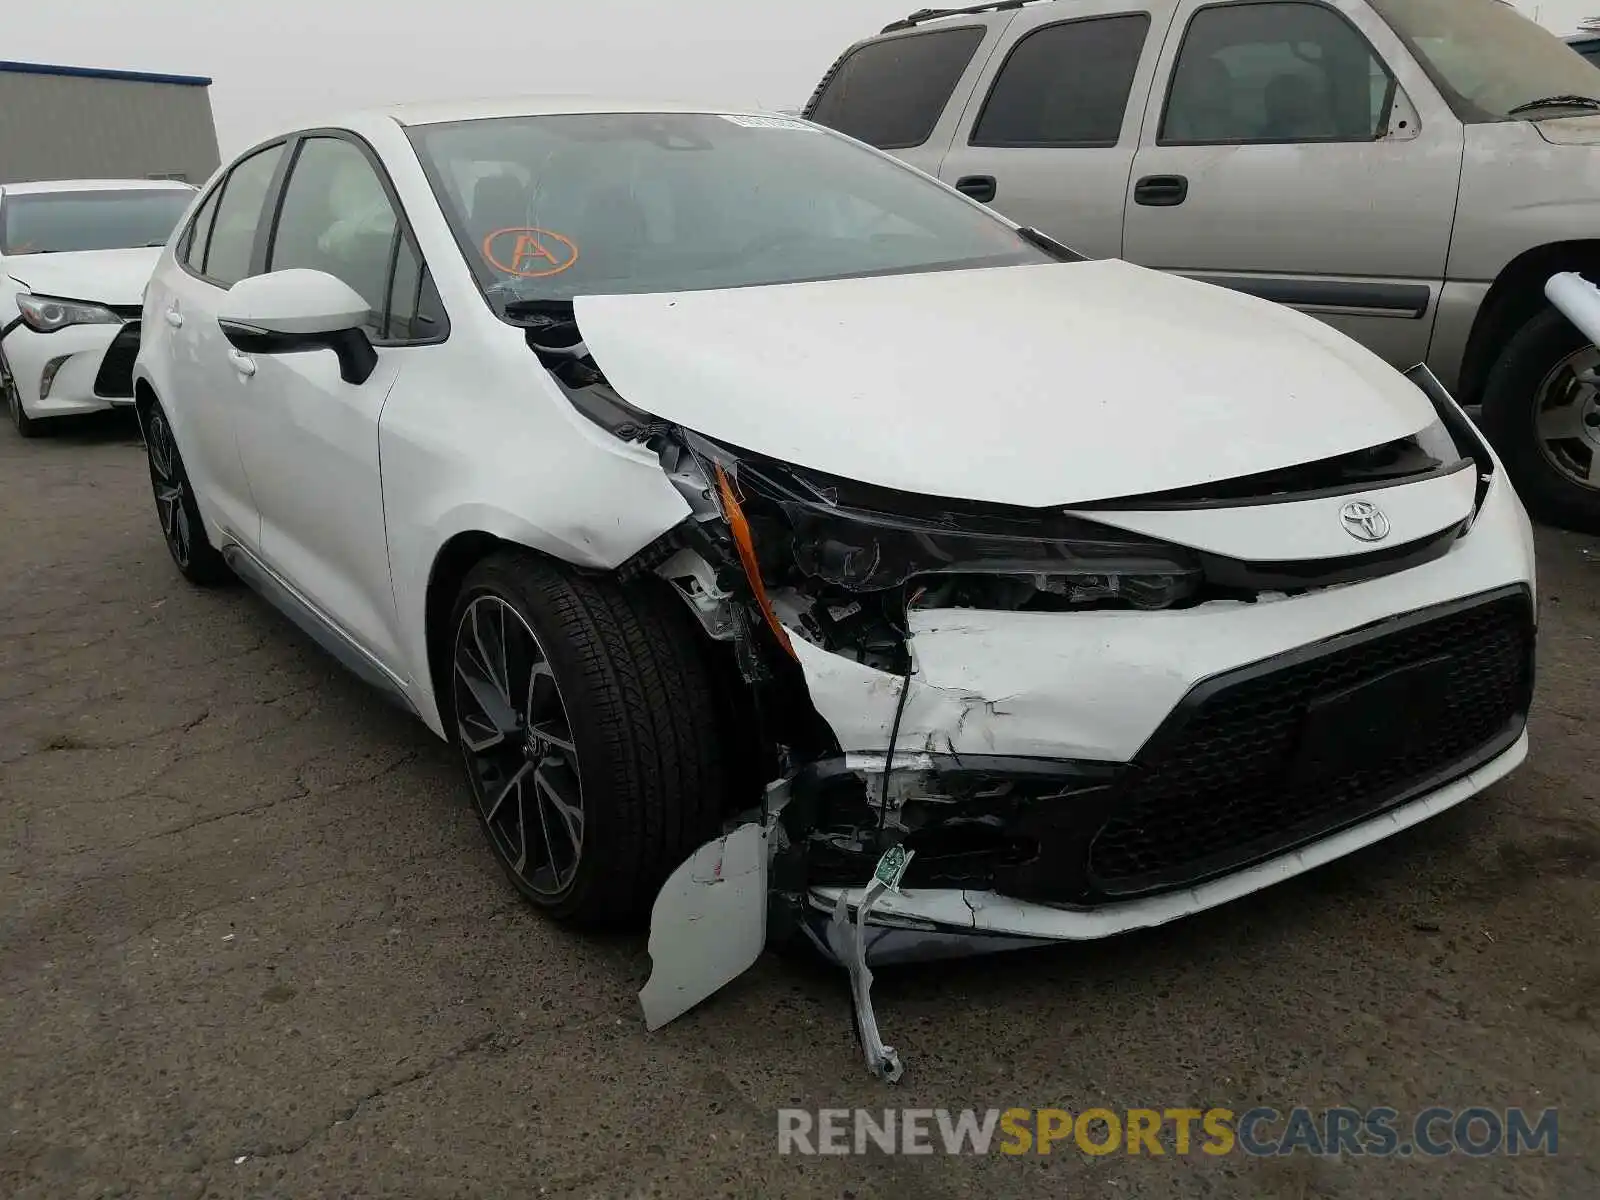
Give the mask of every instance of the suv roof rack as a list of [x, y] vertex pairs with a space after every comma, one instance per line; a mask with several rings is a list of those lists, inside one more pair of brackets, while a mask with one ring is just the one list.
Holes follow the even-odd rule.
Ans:
[[886, 26], [880, 33], [889, 33], [912, 28], [924, 22], [952, 16], [960, 16], [1019, 9], [1038, 0], [993, 0], [993, 2], [957, 8], [927, 8], [918, 10], [901, 19]]

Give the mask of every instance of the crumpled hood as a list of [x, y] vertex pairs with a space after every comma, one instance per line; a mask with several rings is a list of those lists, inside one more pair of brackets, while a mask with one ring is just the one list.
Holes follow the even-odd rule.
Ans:
[[124, 249], [23, 255], [10, 258], [5, 269], [10, 275], [36, 294], [116, 305], [139, 305], [162, 250], [159, 246]]
[[1041, 507], [1167, 490], [1316, 460], [1414, 434], [1436, 419], [1430, 403], [1410, 382], [1355, 342], [1310, 317], [1251, 297], [1112, 259], [684, 293], [581, 297], [574, 308], [584, 341], [614, 388], [633, 406], [734, 446], [862, 482], [929, 495]]

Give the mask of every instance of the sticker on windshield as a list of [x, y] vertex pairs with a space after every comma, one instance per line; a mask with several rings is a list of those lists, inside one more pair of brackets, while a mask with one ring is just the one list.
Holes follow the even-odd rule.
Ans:
[[817, 128], [806, 122], [790, 118], [731, 114], [718, 114], [726, 121], [745, 128], [785, 130], [807, 132], [815, 132]]
[[579, 249], [571, 239], [552, 231], [536, 227], [510, 227], [492, 231], [483, 240], [481, 248], [485, 260], [499, 272], [519, 278], [534, 278], [552, 276], [570, 269], [579, 259]]

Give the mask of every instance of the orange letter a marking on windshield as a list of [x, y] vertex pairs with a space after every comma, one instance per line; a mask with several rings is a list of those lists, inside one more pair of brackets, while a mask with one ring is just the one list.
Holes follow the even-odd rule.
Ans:
[[553, 268], [559, 268], [562, 264], [541, 242], [536, 233], [526, 231], [519, 234], [512, 257], [510, 266], [512, 273], [522, 273], [526, 271], [539, 260], [546, 262]]

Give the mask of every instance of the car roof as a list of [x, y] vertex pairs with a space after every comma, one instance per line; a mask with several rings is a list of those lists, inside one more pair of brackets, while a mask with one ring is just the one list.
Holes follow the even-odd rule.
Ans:
[[127, 190], [194, 190], [191, 184], [173, 180], [127, 179], [85, 179], [81, 180], [58, 180], [0, 184], [0, 192], [11, 195], [22, 195], [96, 191]]
[[472, 98], [398, 104], [346, 114], [343, 119], [326, 123], [331, 127], [364, 124], [374, 120], [389, 120], [404, 126], [413, 126], [497, 118], [551, 115], [644, 113], [721, 113], [771, 115], [764, 110], [742, 106], [723, 106], [575, 95], [529, 95], [508, 97]]

